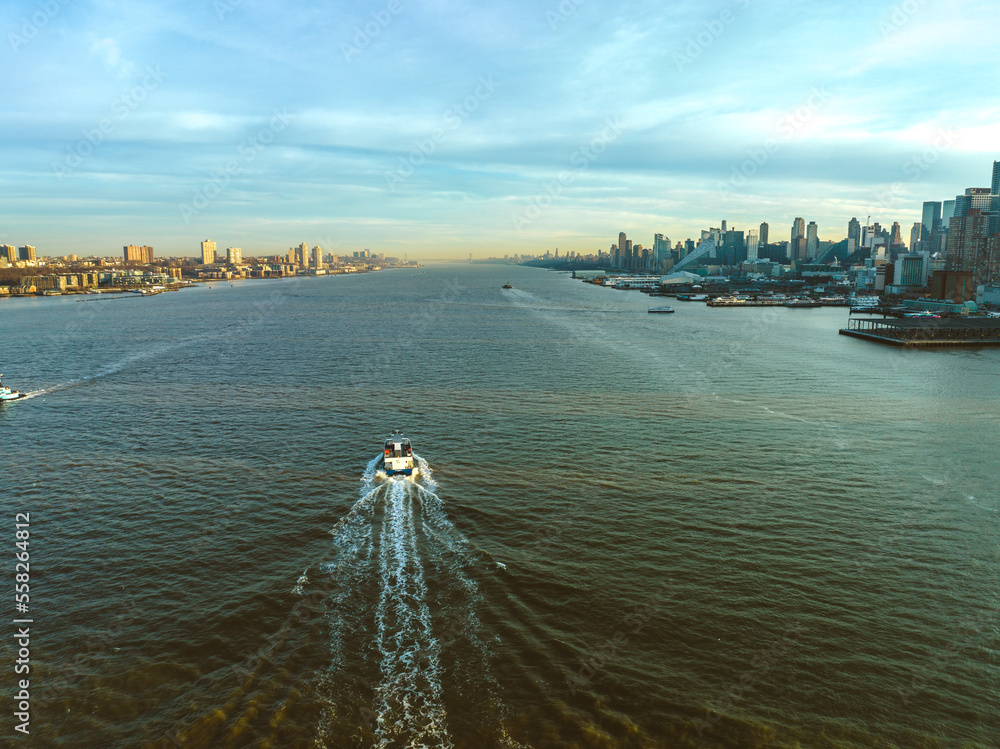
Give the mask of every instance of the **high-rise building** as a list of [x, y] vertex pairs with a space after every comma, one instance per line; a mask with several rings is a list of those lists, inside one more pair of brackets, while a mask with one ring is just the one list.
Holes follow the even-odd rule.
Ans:
[[323, 267], [322, 254], [322, 248], [318, 245], [312, 248], [312, 254], [310, 264], [311, 267], [318, 269]]
[[10, 245], [0, 245], [0, 257], [12, 262], [17, 259], [17, 253], [15, 247]]
[[726, 220], [722, 220], [721, 225], [721, 232], [724, 234], [727, 230], [727, 222]]
[[938, 201], [927, 201], [923, 203], [922, 214], [922, 233], [921, 240], [928, 239], [935, 229], [940, 227], [942, 212], [942, 204]]
[[671, 244], [669, 238], [662, 234], [655, 234], [654, 239], [653, 253], [654, 253], [656, 267], [659, 268], [671, 257]]
[[757, 260], [759, 256], [759, 235], [757, 230], [751, 229], [748, 232], [747, 236], [746, 251], [747, 249], [746, 259], [751, 262]]
[[947, 255], [947, 270], [973, 272], [973, 281], [976, 286], [984, 281], [976, 271], [980, 264], [980, 255], [985, 249], [989, 220], [988, 214], [978, 210], [974, 210], [966, 216], [956, 216], [951, 219], [948, 236]]
[[923, 226], [921, 222], [915, 222], [910, 233], [910, 240], [909, 249], [911, 253], [919, 251], [921, 248], [921, 235]]
[[149, 246], [140, 246], [131, 245], [123, 247], [125, 263], [146, 264], [151, 264], [153, 261], [153, 247]]
[[36, 248], [33, 246], [26, 245], [18, 247], [18, 260], [23, 261], [32, 262], [36, 262]]
[[818, 256], [819, 243], [818, 236], [818, 226], [815, 221], [810, 221], [806, 230], [807, 244], [806, 253], [808, 259], [813, 260]]
[[850, 241], [853, 237], [854, 241], [854, 248], [856, 249], [861, 246], [861, 235], [862, 235], [860, 222], [856, 217], [852, 217], [848, 225], [848, 232], [847, 237]]
[[232, 265], [242, 265], [242, 249], [237, 247], [231, 247], [226, 250], [227, 264]]
[[201, 244], [202, 263], [207, 265], [216, 263], [216, 242], [206, 239]]
[[794, 244], [799, 237], [805, 236], [805, 219], [798, 217], [794, 220], [791, 232], [791, 242]]
[[955, 201], [955, 217], [967, 217], [971, 211], [978, 210], [984, 212], [989, 211], [991, 201], [990, 198], [990, 188], [966, 188], [964, 195], [957, 195]]
[[954, 200], [948, 200], [943, 202], [942, 207], [942, 223], [944, 227], [948, 227], [950, 219], [955, 215], [956, 201]]
[[1000, 161], [994, 161], [991, 186], [991, 194], [1000, 195]]
[[760, 223], [759, 236], [759, 241], [760, 245], [767, 245], [769, 241], [769, 224], [765, 222]]

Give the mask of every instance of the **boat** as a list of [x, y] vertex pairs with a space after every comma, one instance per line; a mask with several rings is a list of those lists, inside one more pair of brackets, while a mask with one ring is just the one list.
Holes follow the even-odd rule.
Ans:
[[799, 298], [794, 298], [787, 301], [783, 302], [783, 306], [790, 308], [814, 308], [823, 306], [822, 302], [811, 300], [813, 299]]
[[671, 307], [667, 306], [660, 307], [653, 307], [648, 309], [648, 313], [673, 313], [674, 311]]
[[[17, 391], [4, 386], [2, 386], [2, 382], [0, 382], [0, 401], [11, 401], [26, 397], [26, 395]], [[0, 380], [2, 380], [2, 374], [0, 374]]]
[[377, 466], [389, 476], [398, 475], [411, 475], [414, 470], [414, 457], [410, 441], [397, 429], [385, 440], [383, 454]]
[[509, 282], [502, 285], [503, 290], [504, 289], [511, 289], [513, 288], [511, 284]]

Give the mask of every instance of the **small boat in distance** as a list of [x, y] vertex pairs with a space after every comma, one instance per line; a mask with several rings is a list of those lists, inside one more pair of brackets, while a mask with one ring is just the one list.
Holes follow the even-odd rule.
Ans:
[[[26, 395], [17, 391], [4, 386], [2, 386], [2, 382], [0, 382], [0, 401], [11, 401], [26, 397]], [[0, 374], [0, 380], [2, 380], [2, 374]]]
[[673, 313], [674, 311], [671, 307], [667, 306], [663, 306], [661, 307], [657, 307], [649, 308], [647, 313]]
[[385, 440], [383, 454], [378, 465], [388, 476], [399, 475], [412, 475], [414, 468], [414, 460], [412, 448], [409, 440], [397, 429]]
[[508, 282], [504, 284], [503, 284], [502, 288], [507, 289], [511, 289], [513, 288], [512, 285]]

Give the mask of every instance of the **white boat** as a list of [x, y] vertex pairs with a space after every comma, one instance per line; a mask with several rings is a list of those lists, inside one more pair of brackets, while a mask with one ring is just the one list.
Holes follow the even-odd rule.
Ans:
[[675, 311], [671, 307], [667, 306], [661, 307], [654, 307], [648, 309], [648, 313], [672, 313]]
[[[2, 382], [0, 382], [0, 401], [11, 401], [26, 397], [26, 394], [23, 394], [18, 391], [2, 386]], [[0, 380], [2, 380], [2, 374], [0, 374]]]
[[385, 440], [383, 455], [378, 466], [388, 475], [412, 475], [414, 468], [414, 457], [410, 441], [398, 429]]

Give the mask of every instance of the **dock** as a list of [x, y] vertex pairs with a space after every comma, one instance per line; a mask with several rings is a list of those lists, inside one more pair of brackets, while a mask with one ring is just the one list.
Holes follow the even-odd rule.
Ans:
[[986, 318], [963, 319], [959, 318], [912, 318], [890, 319], [853, 318], [848, 321], [848, 328], [839, 330], [840, 334], [900, 347], [910, 348], [1000, 346], [1000, 319]]

